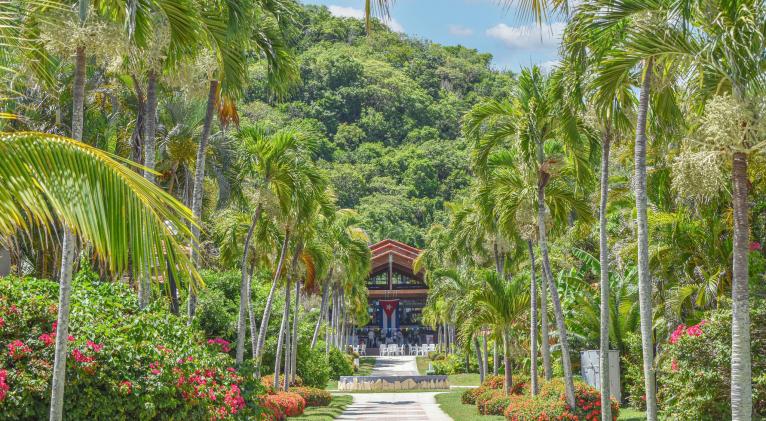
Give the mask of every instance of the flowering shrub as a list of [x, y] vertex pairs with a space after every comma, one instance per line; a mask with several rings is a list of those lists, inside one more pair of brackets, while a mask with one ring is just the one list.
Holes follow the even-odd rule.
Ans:
[[[688, 327], [681, 325], [672, 333], [661, 357], [658, 369], [658, 397], [662, 403], [659, 408], [664, 418], [675, 419], [717, 420], [730, 418], [731, 311], [726, 302], [720, 309], [706, 313], [706, 319], [695, 325]], [[753, 382], [753, 408], [756, 416], [766, 416], [766, 374], [766, 357], [763, 352], [766, 347], [766, 302], [760, 298], [752, 302], [751, 319], [751, 343]]]
[[493, 376], [495, 375], [486, 377], [482, 385], [486, 386], [492, 389], [503, 389], [505, 377], [501, 375]]
[[[68, 338], [64, 411], [70, 419], [218, 419], [236, 417], [258, 417], [261, 411], [257, 395], [264, 393], [265, 389], [232, 367], [234, 360], [222, 351], [220, 344], [211, 347], [197, 329], [187, 327], [183, 319], [171, 316], [165, 311], [166, 304], [161, 302], [149, 311], [138, 311], [135, 295], [120, 283], [102, 283], [79, 274], [73, 283], [70, 334]], [[0, 411], [3, 419], [45, 419], [48, 415], [54, 350], [55, 346], [58, 285], [47, 280], [0, 278], [0, 316], [4, 322], [0, 334]]]
[[461, 402], [464, 404], [474, 405], [478, 396], [483, 393], [487, 390], [487, 386], [481, 386], [477, 388], [472, 388], [465, 390], [461, 396]]
[[[563, 379], [558, 378], [542, 384], [538, 396], [520, 395], [511, 396], [508, 406], [504, 414], [506, 418], [513, 421], [540, 420], [599, 420], [601, 415], [601, 396], [598, 390], [580, 381], [575, 381], [575, 396], [576, 404], [575, 408], [571, 408], [566, 404]], [[617, 402], [611, 401], [612, 418], [616, 420], [619, 415], [619, 406]]]
[[306, 405], [306, 401], [299, 394], [291, 392], [276, 392], [278, 393], [266, 395], [263, 399], [266, 403], [265, 406], [273, 410], [275, 408], [278, 410], [273, 413], [274, 420], [279, 420], [284, 419], [285, 416], [290, 417], [302, 415]]
[[503, 415], [505, 410], [509, 404], [509, 397], [500, 389], [489, 389], [486, 391], [478, 395], [476, 399], [476, 405], [479, 413], [485, 415]]
[[327, 390], [310, 387], [296, 387], [289, 390], [298, 394], [304, 398], [307, 407], [311, 407], [326, 406], [330, 404], [332, 400], [332, 396]]

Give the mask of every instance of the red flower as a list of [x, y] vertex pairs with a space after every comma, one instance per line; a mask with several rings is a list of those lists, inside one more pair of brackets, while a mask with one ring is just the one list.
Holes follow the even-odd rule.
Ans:
[[120, 392], [124, 395], [128, 395], [132, 393], [132, 384], [129, 380], [125, 380], [121, 382], [120, 381], [119, 388]]
[[38, 338], [40, 341], [44, 342], [45, 346], [50, 346], [55, 343], [55, 338], [52, 334], [44, 333]]
[[758, 242], [751, 242], [749, 246], [749, 251], [754, 251], [761, 250], [761, 244]]
[[677, 327], [671, 335], [669, 341], [671, 344], [675, 344], [681, 336], [683, 336], [686, 331], [686, 327], [683, 323], [677, 326]]
[[678, 366], [678, 362], [675, 360], [673, 360], [671, 364], [671, 371], [676, 372], [677, 372], [679, 368]]
[[72, 354], [76, 361], [78, 362], [87, 364], [92, 362], [96, 359], [95, 358], [91, 356], [87, 356], [84, 354], [78, 349], [74, 349], [73, 351], [72, 349]]
[[70, 342], [74, 342], [75, 340], [75, 339], [72, 335], [68, 335], [67, 340]]
[[4, 319], [1, 316], [0, 318], [0, 328], [4, 327], [5, 323]]
[[95, 352], [97, 353], [101, 351], [103, 348], [103, 344], [98, 344], [92, 341], [88, 340], [86, 342], [87, 347], [91, 349]]
[[15, 360], [18, 360], [31, 353], [31, 348], [20, 340], [13, 340], [8, 346], [10, 356]]
[[213, 338], [215, 339], [210, 339], [208, 340], [208, 344], [218, 344], [221, 346], [221, 350], [224, 352], [229, 352], [230, 350], [230, 342], [227, 341], [221, 338]]

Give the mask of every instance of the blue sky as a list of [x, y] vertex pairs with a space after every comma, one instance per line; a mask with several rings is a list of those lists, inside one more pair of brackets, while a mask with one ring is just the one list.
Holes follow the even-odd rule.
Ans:
[[[396, 0], [391, 10], [391, 19], [387, 24], [391, 29], [446, 45], [462, 45], [493, 54], [493, 67], [518, 71], [521, 67], [537, 64], [547, 67], [553, 64], [558, 58], [557, 50], [565, 24], [563, 20], [554, 18], [540, 28], [531, 19], [520, 15], [516, 9], [503, 7], [498, 0]], [[327, 6], [334, 15], [362, 18], [365, 0], [300, 0], [306, 4], [321, 4]]]

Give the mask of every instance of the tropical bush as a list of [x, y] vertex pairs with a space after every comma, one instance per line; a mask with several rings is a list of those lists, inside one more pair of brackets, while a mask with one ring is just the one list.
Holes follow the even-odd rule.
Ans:
[[[564, 420], [598, 420], [601, 414], [601, 396], [598, 390], [579, 380], [575, 381], [575, 396], [576, 408], [571, 408], [566, 404], [563, 379], [557, 378], [550, 381], [543, 383], [537, 396], [525, 395], [512, 395], [507, 408], [504, 413], [505, 417], [510, 420], [519, 421], [551, 419]], [[612, 416], [615, 421], [619, 416], [619, 404], [612, 400], [611, 405]]]
[[[709, 312], [703, 320], [691, 326], [679, 325], [671, 335], [660, 363], [658, 379], [660, 379], [658, 395], [662, 403], [660, 407], [661, 413], [669, 419], [719, 420], [729, 418], [731, 413], [729, 389], [730, 379], [731, 313], [727, 305], [720, 309]], [[751, 337], [753, 384], [753, 408], [757, 415], [766, 416], [766, 356], [763, 351], [766, 347], [766, 300], [754, 300], [751, 312]]]
[[476, 405], [480, 414], [487, 415], [503, 415], [510, 402], [509, 398], [502, 390], [494, 389], [489, 389], [478, 395], [476, 399]]
[[503, 389], [505, 378], [504, 380], [504, 376], [498, 375], [493, 375], [485, 378], [485, 379], [482, 385], [492, 389]]
[[298, 387], [290, 389], [290, 390], [304, 398], [307, 407], [327, 406], [332, 402], [332, 396], [327, 390], [311, 387]]
[[463, 404], [474, 405], [476, 404], [476, 400], [478, 396], [486, 391], [487, 389], [484, 385], [476, 388], [471, 388], [464, 391], [461, 396], [461, 401]]
[[328, 358], [324, 352], [324, 345], [320, 344], [312, 350], [309, 343], [304, 343], [300, 342], [298, 347], [297, 364], [297, 373], [303, 380], [304, 385], [316, 388], [324, 388], [330, 379], [331, 369], [328, 362]]
[[[274, 380], [274, 375], [267, 375], [261, 377], [260, 382], [264, 387], [268, 388], [272, 388]], [[303, 385], [303, 381], [301, 377], [296, 376], [294, 380], [290, 382], [290, 386], [294, 386], [299, 387]], [[280, 386], [284, 384], [284, 375], [280, 374], [279, 382]]]
[[342, 376], [350, 376], [354, 373], [352, 360], [348, 354], [344, 353], [336, 348], [331, 347], [328, 358], [328, 361], [330, 369], [330, 378], [337, 381]]
[[441, 359], [433, 361], [432, 366], [436, 375], [448, 375], [465, 373], [465, 360], [458, 355], [454, 354], [450, 354]]
[[271, 418], [276, 421], [285, 419], [285, 417], [292, 417], [302, 415], [307, 403], [302, 396], [296, 393], [281, 391], [276, 393], [264, 395], [261, 400], [264, 407], [268, 409], [271, 413]]
[[[261, 411], [257, 396], [265, 391], [259, 384], [246, 380], [252, 376], [233, 368], [233, 360], [225, 351], [224, 342], [206, 339], [199, 330], [187, 326], [184, 320], [170, 315], [161, 301], [149, 311], [138, 311], [136, 296], [123, 284], [99, 281], [89, 274], [81, 272], [73, 282], [71, 321], [66, 372], [67, 384], [63, 411], [72, 419], [151, 419], [176, 418], [193, 419], [256, 415]], [[48, 416], [56, 324], [58, 284], [47, 280], [8, 277], [0, 279], [0, 343], [6, 351], [0, 355], [0, 419], [42, 419]]]

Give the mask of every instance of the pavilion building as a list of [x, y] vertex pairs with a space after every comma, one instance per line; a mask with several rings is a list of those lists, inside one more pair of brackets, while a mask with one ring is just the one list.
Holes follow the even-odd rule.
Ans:
[[422, 271], [416, 273], [413, 269], [414, 260], [420, 255], [421, 250], [397, 241], [386, 239], [371, 245], [372, 262], [370, 275], [367, 282], [368, 294], [368, 311], [371, 320], [368, 325], [356, 330], [356, 340], [367, 345], [368, 353], [374, 354], [381, 343], [389, 343], [417, 345], [436, 342], [435, 332], [430, 328], [422, 324], [422, 310], [426, 303], [428, 288], [424, 280]]

